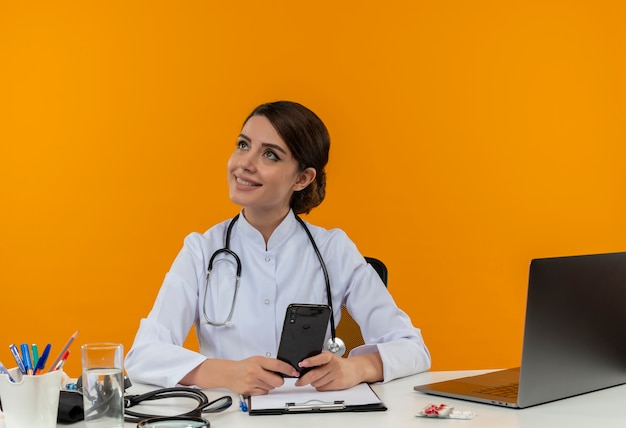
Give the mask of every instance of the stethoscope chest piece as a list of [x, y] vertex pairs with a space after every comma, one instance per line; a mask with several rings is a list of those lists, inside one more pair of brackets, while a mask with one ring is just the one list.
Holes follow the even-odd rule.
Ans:
[[335, 337], [334, 339], [332, 338], [329, 339], [326, 344], [325, 347], [326, 350], [338, 356], [342, 356], [345, 354], [346, 350], [346, 346], [343, 340], [339, 338]]

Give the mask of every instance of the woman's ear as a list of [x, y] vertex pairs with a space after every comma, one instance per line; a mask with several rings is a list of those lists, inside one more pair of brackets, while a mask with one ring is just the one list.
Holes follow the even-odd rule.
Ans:
[[306, 188], [309, 184], [315, 180], [316, 176], [316, 170], [312, 167], [307, 167], [304, 171], [300, 172], [294, 186], [294, 191], [300, 191]]

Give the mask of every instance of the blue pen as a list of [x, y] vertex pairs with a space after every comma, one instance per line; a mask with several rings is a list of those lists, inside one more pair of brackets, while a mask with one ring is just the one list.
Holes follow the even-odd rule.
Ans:
[[239, 394], [240, 402], [239, 404], [242, 411], [243, 412], [248, 412], [248, 407], [246, 403], [246, 400], [244, 396], [245, 395]]
[[38, 360], [37, 364], [34, 370], [33, 374], [36, 374], [38, 371], [43, 370], [44, 367], [51, 349], [51, 344], [47, 344], [42, 354]]
[[2, 363], [1, 361], [0, 363], [0, 373], [2, 373], [8, 375], [9, 379], [11, 382], [15, 382], [15, 381], [8, 370], [6, 368]]
[[21, 373], [25, 375], [26, 373], [26, 369], [22, 360], [19, 354], [19, 352], [17, 348], [14, 344], [10, 344], [9, 347]]
[[30, 353], [30, 349], [28, 344], [21, 344], [21, 347], [22, 359], [24, 363], [25, 368], [28, 375], [32, 375], [33, 371], [33, 367], [31, 358]]

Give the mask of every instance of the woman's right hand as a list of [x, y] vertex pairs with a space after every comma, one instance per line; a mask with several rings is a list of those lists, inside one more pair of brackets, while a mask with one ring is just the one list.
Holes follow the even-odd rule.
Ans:
[[231, 379], [227, 388], [240, 394], [247, 395], [262, 395], [266, 394], [273, 389], [282, 386], [284, 382], [284, 378], [282, 374], [289, 376], [298, 376], [298, 372], [293, 367], [287, 363], [277, 359], [258, 356], [254, 356], [238, 361], [231, 367], [230, 379]]
[[254, 356], [245, 359], [236, 361], [228, 360], [207, 359], [184, 377], [179, 383], [186, 385], [194, 385], [204, 388], [226, 388], [234, 392], [245, 395], [263, 395], [275, 388], [282, 386], [284, 382], [283, 374], [289, 376], [298, 377], [298, 372], [291, 365], [278, 359], [259, 356]]

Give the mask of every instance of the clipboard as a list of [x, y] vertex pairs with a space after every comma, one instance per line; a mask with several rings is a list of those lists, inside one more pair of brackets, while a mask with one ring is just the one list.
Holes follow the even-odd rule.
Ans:
[[266, 395], [248, 397], [249, 416], [266, 415], [291, 414], [333, 412], [357, 412], [386, 411], [387, 407], [385, 405], [367, 383], [362, 383], [346, 390], [334, 391], [318, 391], [310, 385], [299, 387], [294, 386], [296, 378], [286, 378], [284, 385], [271, 391]]

